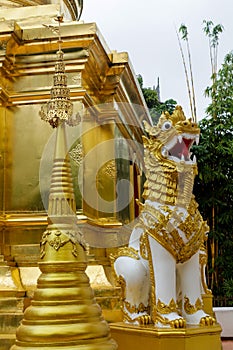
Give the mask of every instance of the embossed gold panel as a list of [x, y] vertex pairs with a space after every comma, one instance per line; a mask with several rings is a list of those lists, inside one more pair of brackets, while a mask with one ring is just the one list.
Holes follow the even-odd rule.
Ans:
[[44, 147], [52, 131], [47, 127], [49, 126], [43, 124], [38, 117], [38, 111], [39, 105], [28, 105], [10, 108], [12, 109], [6, 111], [6, 132], [7, 136], [6, 149], [5, 172], [5, 208], [6, 212], [16, 212], [20, 211], [27, 212], [33, 212], [44, 211], [43, 202], [42, 204], [39, 183], [39, 176], [40, 162]]

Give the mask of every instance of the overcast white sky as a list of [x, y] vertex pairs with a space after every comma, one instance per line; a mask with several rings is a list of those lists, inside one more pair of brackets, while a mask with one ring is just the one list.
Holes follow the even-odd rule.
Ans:
[[161, 101], [171, 98], [175, 99], [183, 108], [187, 116], [190, 116], [190, 111], [184, 71], [175, 30], [184, 22], [188, 27], [191, 50], [195, 84], [197, 109], [198, 118], [201, 119], [208, 104], [208, 99], [204, 97], [204, 90], [210, 83], [211, 72], [209, 58], [208, 41], [203, 32], [203, 19], [211, 20], [216, 24], [223, 24], [224, 32], [220, 34], [219, 57], [219, 68], [227, 52], [233, 51], [233, 0], [113, 0], [84, 0], [84, 7], [81, 19], [85, 22], [96, 22], [102, 34], [111, 50], [124, 51], [128, 52], [136, 74], [142, 74], [145, 88], [157, 85], [157, 77], [160, 77]]

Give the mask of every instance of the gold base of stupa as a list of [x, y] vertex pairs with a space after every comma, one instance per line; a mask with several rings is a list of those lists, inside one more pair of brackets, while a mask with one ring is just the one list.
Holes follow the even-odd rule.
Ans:
[[112, 338], [118, 343], [118, 350], [144, 350], [148, 349], [165, 350], [221, 350], [221, 340], [220, 336], [221, 332], [221, 328], [219, 324], [209, 327], [200, 327], [194, 326], [183, 329], [157, 328], [152, 325], [144, 326], [128, 325], [124, 323], [115, 323], [110, 325], [111, 333]]

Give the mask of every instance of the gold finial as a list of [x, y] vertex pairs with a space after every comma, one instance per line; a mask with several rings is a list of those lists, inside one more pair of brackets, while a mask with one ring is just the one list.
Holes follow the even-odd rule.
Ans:
[[64, 52], [61, 49], [62, 44], [61, 33], [61, 24], [63, 21], [63, 15], [59, 14], [56, 19], [58, 22], [58, 28], [51, 26], [45, 26], [58, 34], [58, 43], [57, 60], [55, 66], [55, 73], [53, 77], [53, 86], [50, 92], [51, 98], [46, 104], [41, 107], [40, 116], [43, 121], [49, 122], [52, 127], [55, 128], [62, 122], [66, 122], [67, 124], [72, 126], [76, 125], [81, 121], [78, 117], [73, 114], [73, 105], [70, 99], [70, 90], [67, 86], [67, 76], [65, 73]]

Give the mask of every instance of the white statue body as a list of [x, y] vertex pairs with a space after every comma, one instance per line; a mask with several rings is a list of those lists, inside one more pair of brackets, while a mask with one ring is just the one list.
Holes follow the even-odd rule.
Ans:
[[200, 130], [191, 120], [186, 120], [181, 107], [177, 107], [173, 114], [166, 113], [161, 116], [157, 126], [153, 127], [146, 125], [146, 130], [149, 134], [150, 138], [143, 137], [145, 152], [146, 181], [144, 193], [145, 203], [139, 205], [142, 207], [138, 222], [132, 232], [127, 248], [120, 249], [114, 264], [114, 270], [123, 289], [123, 312], [125, 322], [140, 324], [154, 323], [158, 327], [184, 328], [186, 324], [205, 325], [209, 326], [215, 323], [215, 319], [203, 311], [202, 292], [206, 288], [201, 277], [203, 270], [200, 265], [200, 256], [206, 253], [203, 249], [208, 227], [202, 218], [192, 192], [193, 188], [194, 178], [197, 173], [196, 159], [190, 159], [190, 148], [194, 142], [198, 142]]

